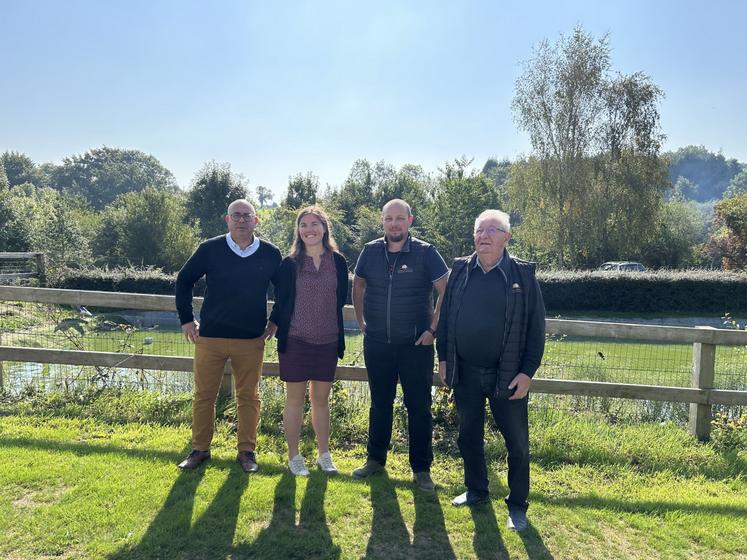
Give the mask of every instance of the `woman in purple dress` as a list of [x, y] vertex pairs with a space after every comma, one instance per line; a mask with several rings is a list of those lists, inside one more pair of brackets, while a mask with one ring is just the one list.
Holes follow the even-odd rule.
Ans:
[[300, 210], [297, 215], [294, 238], [290, 253], [282, 262], [279, 271], [275, 301], [270, 319], [277, 327], [277, 332], [280, 378], [286, 382], [286, 402], [283, 414], [284, 430], [288, 446], [290, 471], [295, 475], [307, 476], [309, 471], [299, 450], [299, 442], [307, 385], [310, 393], [312, 424], [316, 435], [318, 454], [316, 462], [319, 468], [327, 474], [338, 473], [329, 451], [329, 398], [338, 358], [342, 358], [345, 346], [342, 313], [348, 295], [348, 270], [346, 260], [338, 251], [330, 230], [329, 221], [325, 212], [318, 206], [310, 206]]

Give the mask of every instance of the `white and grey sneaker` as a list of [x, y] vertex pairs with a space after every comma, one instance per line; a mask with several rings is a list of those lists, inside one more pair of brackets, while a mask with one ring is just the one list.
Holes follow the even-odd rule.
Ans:
[[338, 474], [338, 471], [332, 460], [330, 452], [326, 452], [320, 455], [319, 455], [316, 462], [320, 470], [329, 475], [334, 475]]
[[288, 464], [289, 469], [292, 474], [296, 476], [309, 476], [310, 473], [308, 469], [305, 464], [304, 456], [298, 454], [290, 460]]

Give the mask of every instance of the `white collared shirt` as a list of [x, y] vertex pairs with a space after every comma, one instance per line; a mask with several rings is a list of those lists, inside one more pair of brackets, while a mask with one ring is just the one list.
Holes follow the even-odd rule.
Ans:
[[503, 259], [503, 254], [501, 257], [493, 266], [486, 270], [483, 266], [479, 258], [479, 256], [475, 259], [476, 261], [475, 265], [472, 267], [474, 268], [478, 267], [478, 265], [485, 275], [486, 274], [492, 270], [500, 265]]
[[226, 236], [226, 240], [229, 247], [234, 253], [240, 257], [245, 258], [252, 255], [258, 250], [260, 243], [259, 238], [255, 235], [252, 243], [244, 249], [242, 250], [239, 246], [233, 239], [229, 232]]

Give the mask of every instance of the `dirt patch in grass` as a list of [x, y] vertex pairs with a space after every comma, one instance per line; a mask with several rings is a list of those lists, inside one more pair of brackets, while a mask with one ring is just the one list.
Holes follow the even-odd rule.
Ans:
[[25, 509], [38, 507], [52, 504], [60, 500], [69, 489], [63, 485], [47, 487], [43, 489], [32, 489], [24, 488], [22, 493], [11, 502], [13, 507], [19, 509]]

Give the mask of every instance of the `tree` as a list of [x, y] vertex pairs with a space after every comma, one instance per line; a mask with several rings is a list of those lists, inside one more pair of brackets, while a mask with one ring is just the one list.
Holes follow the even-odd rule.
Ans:
[[10, 185], [5, 171], [4, 166], [0, 165], [0, 191], [9, 189]]
[[732, 178], [724, 194], [724, 197], [733, 197], [747, 192], [747, 166], [745, 168]]
[[22, 153], [13, 151], [6, 151], [0, 157], [0, 165], [3, 169], [9, 186], [15, 186], [27, 183], [31, 183], [38, 187], [46, 186], [47, 179], [43, 171], [26, 155]]
[[283, 205], [264, 212], [265, 216], [260, 222], [256, 231], [260, 237], [273, 243], [280, 249], [282, 254], [288, 254], [290, 250], [294, 232], [295, 225], [296, 211]]
[[511, 163], [508, 159], [498, 160], [494, 158], [489, 158], [483, 166], [482, 173], [489, 177], [492, 181], [495, 189], [500, 192], [503, 199], [505, 200], [507, 196], [505, 192], [505, 184], [508, 179], [511, 167]]
[[268, 188], [263, 186], [258, 186], [256, 190], [257, 190], [257, 197], [260, 207], [264, 208], [267, 202], [272, 200], [274, 196], [272, 191]]
[[649, 267], [658, 268], [683, 268], [697, 265], [696, 248], [705, 241], [706, 233], [706, 225], [704, 217], [697, 204], [692, 201], [675, 199], [665, 203], [655, 227], [655, 235], [639, 248], [638, 253], [630, 253]]
[[319, 178], [308, 171], [306, 174], [299, 173], [289, 178], [288, 190], [285, 198], [283, 204], [286, 208], [296, 210], [309, 205], [315, 204], [317, 200], [317, 195], [319, 187]]
[[149, 187], [141, 192], [132, 192], [123, 194], [111, 205], [102, 212], [101, 222], [93, 243], [95, 253], [104, 258], [106, 263], [114, 266], [128, 264], [159, 267], [168, 272], [173, 272], [179, 269], [195, 249], [198, 239], [196, 231], [185, 223], [185, 206], [183, 198], [161, 190]]
[[474, 221], [483, 210], [500, 207], [500, 196], [489, 176], [475, 170], [469, 170], [472, 160], [463, 157], [446, 163], [437, 181], [435, 199], [431, 210], [432, 216], [424, 236], [436, 245], [444, 258], [449, 262], [455, 257], [470, 254], [474, 251], [473, 235]]
[[[519, 127], [528, 132], [533, 149], [542, 162], [541, 179], [536, 186], [537, 198], [552, 209], [546, 227], [551, 228], [555, 239], [555, 252], [558, 266], [575, 265], [575, 254], [578, 249], [572, 242], [573, 227], [569, 227], [580, 214], [577, 203], [588, 189], [586, 166], [594, 140], [594, 124], [603, 109], [601, 91], [604, 76], [610, 67], [607, 36], [596, 42], [578, 26], [570, 37], [562, 36], [554, 46], [544, 39], [535, 50], [534, 58], [525, 63], [523, 73], [517, 81], [512, 105]], [[521, 210], [530, 211], [531, 205]]]
[[365, 158], [354, 161], [348, 176], [340, 189], [330, 194], [328, 202], [339, 210], [341, 222], [348, 227], [353, 227], [356, 221], [358, 209], [362, 207], [369, 207], [374, 208], [378, 205], [374, 195], [374, 186], [375, 182], [373, 166]]
[[63, 164], [56, 169], [53, 178], [55, 187], [71, 194], [81, 196], [96, 210], [101, 210], [113, 201], [117, 196], [129, 192], [139, 192], [149, 187], [173, 193], [179, 189], [172, 173], [167, 169], [153, 156], [138, 150], [103, 147], [90, 150], [82, 155], [74, 155], [63, 160]]
[[188, 215], [199, 220], [200, 236], [204, 239], [216, 236], [226, 232], [226, 225], [224, 219], [229, 204], [236, 199], [248, 198], [248, 183], [244, 177], [231, 171], [230, 163], [218, 163], [211, 161], [204, 164], [202, 168], [196, 173], [187, 197], [187, 206]]
[[695, 187], [687, 192], [688, 198], [698, 201], [718, 200], [722, 197], [730, 182], [742, 169], [742, 165], [734, 159], [727, 159], [721, 154], [714, 153], [702, 146], [691, 145], [680, 148], [668, 156], [670, 160], [669, 177], [672, 183], [676, 185], [682, 177]]
[[413, 213], [417, 218], [421, 218], [431, 203], [430, 196], [433, 190], [431, 178], [426, 174], [421, 166], [412, 164], [405, 164], [398, 170], [382, 161], [377, 163], [374, 167], [373, 180], [375, 207], [378, 212], [390, 200], [397, 198], [404, 200], [409, 204]]
[[666, 162], [658, 155], [664, 136], [659, 132], [659, 119], [658, 104], [664, 93], [648, 77], [640, 73], [631, 74], [604, 81], [603, 108], [599, 124], [600, 137], [595, 161], [593, 189], [586, 198], [588, 210], [585, 214], [591, 218], [588, 231], [596, 233], [599, 242], [587, 245], [587, 266], [636, 253], [641, 245], [656, 235], [651, 225], [656, 223], [662, 208], [665, 193], [669, 187]]
[[32, 245], [32, 222], [22, 216], [17, 202], [9, 190], [0, 190], [0, 225], [0, 251], [22, 252], [29, 251]]
[[723, 268], [727, 270], [742, 270], [747, 269], [747, 192], [734, 197], [722, 199], [715, 206], [715, 232], [706, 245], [706, 251], [712, 254], [720, 255]]
[[540, 232], [523, 237], [536, 252], [551, 257], [559, 268], [590, 266], [606, 256], [622, 256], [633, 249], [629, 231], [634, 230], [638, 236], [652, 235], [650, 225], [660, 210], [663, 193], [668, 184], [659, 151], [662, 137], [659, 131], [658, 103], [663, 93], [643, 73], [610, 77], [610, 49], [606, 35], [597, 41], [578, 26], [569, 37], [561, 36], [555, 45], [542, 41], [517, 81], [512, 105], [518, 125], [529, 134], [534, 155], [512, 166], [506, 186], [512, 209], [520, 214], [524, 229], [539, 228]]
[[673, 197], [690, 200], [695, 200], [698, 195], [699, 186], [689, 179], [683, 176], [679, 176], [674, 184]]
[[91, 256], [88, 237], [81, 222], [81, 201], [50, 188], [38, 188], [29, 183], [11, 188], [14, 206], [20, 220], [30, 228], [29, 249], [45, 253], [47, 260], [47, 276], [53, 279], [63, 267], [81, 268], [91, 263]]

